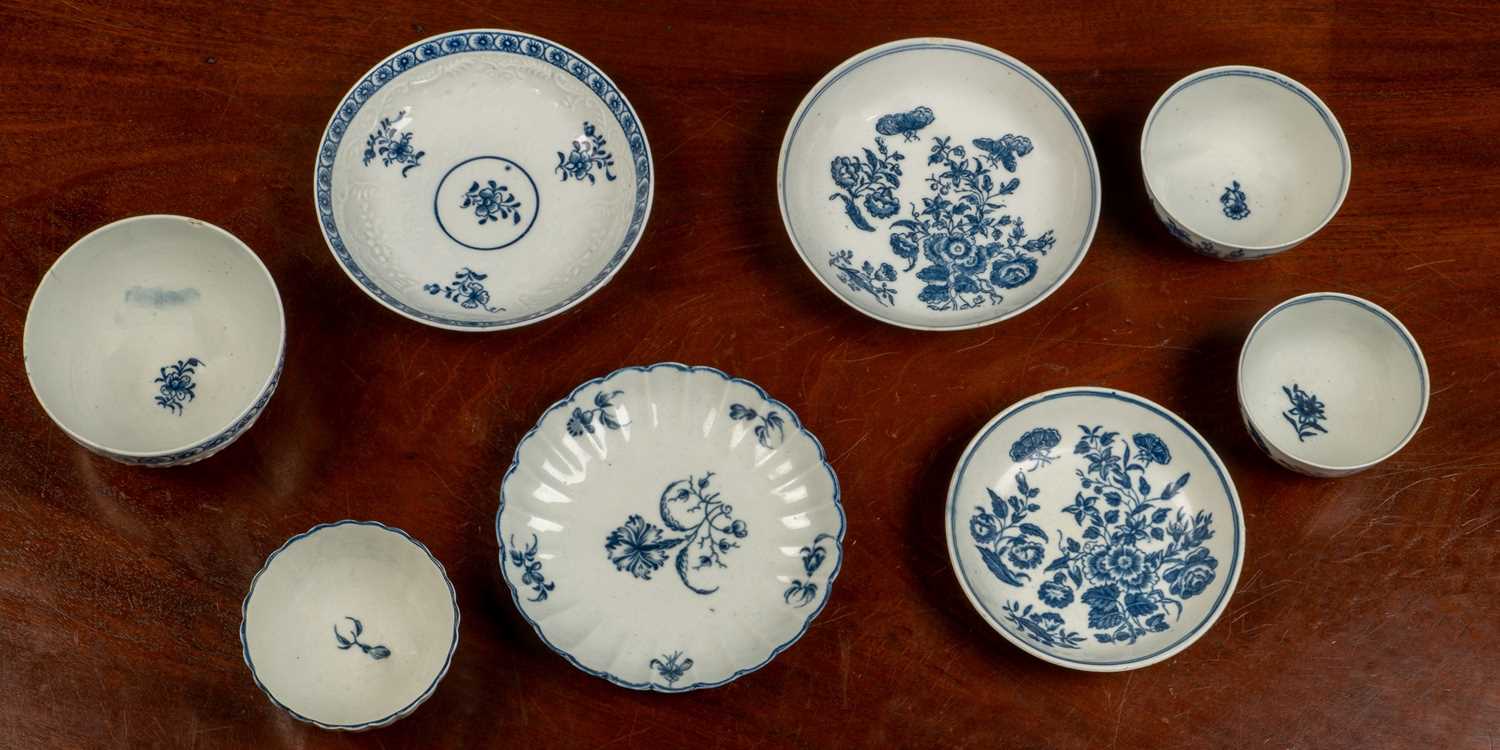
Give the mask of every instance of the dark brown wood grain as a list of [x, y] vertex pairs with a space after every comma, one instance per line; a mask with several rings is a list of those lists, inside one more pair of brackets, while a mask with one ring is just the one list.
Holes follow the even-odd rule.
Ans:
[[[848, 4], [521, 2], [137, 3], [47, 0], [0, 6], [0, 693], [0, 746], [1017, 747], [1493, 747], [1500, 732], [1500, 305], [1500, 84], [1500, 9], [1487, 2], [867, 2]], [[499, 575], [492, 524], [500, 478], [518, 440], [547, 406], [582, 381], [623, 366], [667, 360], [710, 365], [758, 382], [794, 408], [828, 448], [848, 510], [847, 558], [827, 608], [801, 641], [762, 670], [720, 689], [670, 696], [625, 691], [576, 670], [546, 648], [514, 610]], [[653, 143], [660, 181], [642, 244], [612, 283], [571, 312], [517, 331], [466, 336], [421, 326], [379, 307], [345, 278], [319, 236], [312, 201], [312, 159], [328, 115], [350, 83], [390, 51], [433, 33], [468, 27], [516, 28], [552, 38], [590, 57], [630, 96]], [[883, 41], [924, 34], [967, 38], [1014, 54], [1050, 79], [1077, 111], [1094, 141], [1105, 187], [1100, 231], [1078, 273], [1045, 302], [1019, 318], [969, 332], [905, 332], [861, 316], [825, 291], [796, 258], [778, 216], [773, 175], [785, 125], [808, 88], [842, 59]], [[1137, 672], [1097, 676], [1049, 666], [1006, 643], [972, 611], [951, 574], [941, 526], [946, 487], [962, 446], [998, 409], [1039, 390], [1087, 383], [1138, 392], [1181, 414], [1215, 445], [1238, 484], [1248, 524], [1244, 575], [1219, 624], [1177, 658]], [[191, 468], [151, 471], [115, 465], [71, 444], [35, 403], [21, 365], [21, 333], [28, 301], [46, 267], [84, 232], [127, 215], [185, 213], [228, 228], [257, 251], [281, 286], [289, 335], [285, 379], [258, 425], [224, 454]], [[460, 646], [446, 681], [412, 717], [368, 736], [333, 735], [293, 721], [260, 695], [240, 658], [239, 604], [263, 559], [290, 535], [344, 517], [377, 519], [410, 530], [448, 566], [463, 612]], [[1140, 124], [1166, 85], [1199, 68], [1228, 63], [1262, 64], [1305, 82], [1332, 107], [1352, 143], [1353, 183], [1340, 215], [1305, 246], [1265, 262], [1231, 265], [1196, 257], [1174, 243], [1150, 213], [1137, 166]], [[1361, 294], [1399, 315], [1425, 349], [1434, 385], [1427, 423], [1401, 455], [1360, 476], [1327, 482], [1291, 475], [1260, 455], [1241, 428], [1233, 388], [1235, 357], [1251, 323], [1278, 300], [1320, 289]]]

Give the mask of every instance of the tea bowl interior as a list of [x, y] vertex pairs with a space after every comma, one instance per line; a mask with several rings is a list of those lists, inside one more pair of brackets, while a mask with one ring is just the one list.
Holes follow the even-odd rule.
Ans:
[[64, 431], [88, 448], [123, 460], [162, 456], [193, 448], [222, 435], [246, 415], [274, 386], [285, 339], [284, 314], [276, 285], [266, 268], [249, 248], [228, 232], [205, 222], [178, 216], [153, 215], [129, 218], [95, 230], [68, 249], [46, 273], [35, 294], [26, 321], [24, 346], [27, 375], [43, 408]]
[[458, 642], [459, 612], [455, 592], [443, 568], [427, 548], [402, 531], [376, 522], [348, 520], [321, 525], [290, 539], [269, 557], [253, 581], [243, 604], [241, 631], [243, 657], [257, 684], [274, 703], [299, 719], [327, 729], [360, 730], [384, 725], [407, 715], [428, 698], [446, 673]]
[[1252, 434], [1266, 451], [1297, 470], [1324, 476], [1350, 473], [1376, 464], [1398, 451], [1415, 434], [1425, 414], [1429, 392], [1429, 376], [1424, 357], [1410, 332], [1389, 312], [1366, 300], [1345, 294], [1317, 293], [1295, 297], [1274, 307], [1251, 330], [1241, 352], [1238, 377], [1239, 399]]
[[1167, 220], [1190, 233], [1236, 252], [1236, 257], [1260, 257], [1291, 248], [1322, 228], [1336, 214], [1348, 190], [1350, 174], [1349, 150], [1343, 131], [1328, 107], [1305, 86], [1277, 72], [1248, 66], [1224, 66], [1194, 73], [1171, 86], [1156, 103], [1143, 130], [1141, 149], [1142, 168], [1149, 193]]
[[572, 50], [537, 36], [501, 30], [469, 30], [437, 35], [391, 54], [357, 81], [329, 119], [315, 168], [316, 206], [326, 243], [350, 278], [382, 305], [419, 322], [456, 331], [486, 331], [518, 327], [560, 313], [596, 291], [620, 268], [641, 238], [655, 188], [648, 140], [629, 102], [603, 72]]

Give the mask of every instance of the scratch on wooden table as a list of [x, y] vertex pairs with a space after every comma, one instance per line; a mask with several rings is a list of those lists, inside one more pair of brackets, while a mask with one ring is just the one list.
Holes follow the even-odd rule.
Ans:
[[1112, 748], [1117, 747], [1119, 732], [1122, 724], [1124, 707], [1131, 694], [1130, 687], [1136, 673], [1134, 670], [1127, 673], [1127, 677], [1117, 709], [1114, 726], [1114, 731], [1111, 743]]

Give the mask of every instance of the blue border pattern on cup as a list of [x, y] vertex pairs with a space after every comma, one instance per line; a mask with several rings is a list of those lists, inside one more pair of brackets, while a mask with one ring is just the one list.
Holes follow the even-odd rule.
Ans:
[[[360, 731], [386, 726], [410, 714], [430, 697], [449, 670], [459, 639], [460, 612], [455, 589], [443, 565], [424, 544], [400, 528], [389, 526], [380, 522], [346, 519], [335, 522], [317, 524], [307, 531], [289, 538], [269, 556], [253, 578], [249, 589], [242, 603], [242, 621], [239, 629], [243, 660], [251, 672], [256, 685], [272, 703], [296, 719], [326, 730], [349, 731]], [[368, 526], [399, 534], [426, 554], [443, 579], [450, 593], [454, 618], [452, 640], [443, 667], [426, 689], [412, 702], [393, 713], [373, 721], [349, 725], [330, 725], [302, 715], [280, 702], [260, 680], [250, 655], [246, 634], [248, 605], [260, 578], [280, 554], [292, 545], [325, 529], [340, 527], [346, 525]]]
[[[590, 295], [617, 271], [636, 246], [648, 217], [654, 184], [649, 144], [634, 110], [615, 84], [598, 68], [572, 50], [539, 36], [504, 30], [465, 30], [432, 36], [390, 56], [375, 66], [347, 93], [324, 132], [315, 167], [315, 199], [323, 238], [339, 262], [364, 290], [385, 305], [409, 317], [442, 326], [472, 330], [510, 328], [542, 319], [568, 308]], [[546, 62], [578, 79], [604, 103], [624, 133], [630, 149], [637, 182], [632, 219], [620, 246], [593, 279], [565, 299], [541, 311], [502, 320], [462, 320], [433, 315], [407, 305], [379, 286], [357, 263], [345, 245], [334, 217], [332, 202], [332, 175], [340, 144], [355, 116], [379, 89], [425, 63], [453, 55], [470, 53], [493, 53], [522, 55]]]
[[[764, 667], [799, 640], [826, 606], [844, 559], [844, 539], [847, 526], [838, 478], [819, 439], [804, 426], [794, 410], [771, 396], [754, 382], [730, 375], [712, 366], [690, 366], [673, 362], [663, 362], [651, 365], [624, 367], [580, 384], [565, 397], [546, 409], [533, 427], [518, 442], [514, 457], [501, 482], [499, 507], [495, 517], [495, 530], [501, 576], [508, 588], [517, 610], [543, 643], [578, 669], [590, 675], [630, 689], [668, 693], [679, 693], [722, 686]], [[788, 640], [774, 648], [762, 662], [739, 670], [722, 680], [709, 683], [699, 682], [682, 686], [665, 686], [652, 682], [639, 683], [629, 681], [611, 673], [592, 669], [584, 665], [572, 654], [552, 643], [545, 635], [540, 625], [523, 609], [519, 590], [506, 573], [506, 547], [501, 530], [501, 519], [505, 510], [505, 485], [520, 466], [521, 448], [538, 432], [552, 413], [573, 403], [587, 390], [624, 373], [631, 372], [648, 373], [659, 368], [666, 368], [686, 373], [705, 372], [714, 374], [728, 382], [748, 386], [774, 408], [784, 411], [795, 428], [810, 440], [817, 451], [820, 463], [828, 474], [833, 488], [833, 505], [838, 514], [839, 526], [835, 542], [838, 552], [834, 567], [827, 580], [824, 594], [816, 609], [809, 612], [800, 630]]]
[[[793, 244], [813, 272], [836, 296], [848, 301], [843, 292], [828, 284], [819, 270], [804, 251], [786, 203], [786, 177], [793, 144], [803, 121], [818, 99], [842, 78], [862, 66], [889, 55], [918, 50], [937, 49], [967, 53], [1001, 64], [1014, 72], [1048, 96], [1061, 112], [1073, 130], [1088, 167], [1091, 210], [1079, 243], [1066, 270], [1049, 286], [1039, 291], [1033, 299], [1011, 312], [974, 323], [966, 323], [956, 326], [926, 325], [914, 328], [932, 330], [964, 330], [1005, 320], [1024, 312], [1048, 297], [1071, 276], [1086, 255], [1096, 232], [1100, 214], [1100, 181], [1098, 164], [1090, 141], [1077, 115], [1051, 84], [1018, 60], [979, 45], [962, 44], [951, 41], [923, 40], [888, 48], [878, 48], [868, 56], [841, 64], [842, 69], [825, 82], [800, 105], [781, 153], [778, 198], [780, 209]], [[915, 327], [888, 318], [851, 303], [854, 308], [881, 321], [908, 328]]]
[[1106, 389], [1072, 388], [1047, 393], [1012, 406], [991, 422], [965, 451], [948, 496], [946, 537], [956, 563], [958, 559], [954, 538], [959, 527], [957, 499], [974, 452], [1005, 422], [1029, 408], [1057, 399], [1077, 397], [1095, 397], [1116, 400], [1141, 408], [1164, 419], [1190, 440], [1213, 467], [1229, 503], [1233, 532], [1233, 561], [1224, 579], [1227, 583], [1204, 618], [1186, 633], [1166, 646], [1144, 656], [1114, 661], [1092, 661], [1072, 659], [1039, 649], [1026, 643], [1024, 636], [1011, 630], [999, 616], [981, 603], [969, 578], [961, 563], [955, 564], [955, 572], [974, 605], [983, 611], [986, 620], [1014, 643], [1031, 653], [1046, 654], [1046, 658], [1061, 664], [1076, 664], [1083, 668], [1126, 668], [1132, 664], [1156, 661], [1190, 644], [1204, 632], [1205, 625], [1214, 621], [1223, 611], [1236, 584], [1241, 570], [1244, 523], [1237, 494], [1225, 467], [1201, 437], [1181, 419], [1165, 409], [1132, 394]]

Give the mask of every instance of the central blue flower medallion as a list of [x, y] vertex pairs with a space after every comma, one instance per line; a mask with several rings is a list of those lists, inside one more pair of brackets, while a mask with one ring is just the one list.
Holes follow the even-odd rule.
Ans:
[[508, 247], [522, 240], [534, 225], [541, 207], [541, 197], [537, 186], [528, 171], [518, 163], [503, 157], [485, 155], [471, 158], [455, 165], [441, 179], [435, 192], [433, 207], [435, 220], [443, 234], [456, 243], [468, 249], [487, 251]]

